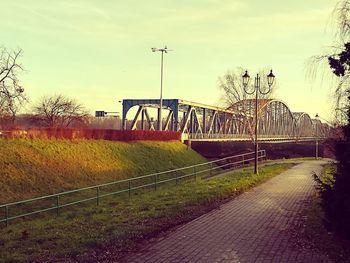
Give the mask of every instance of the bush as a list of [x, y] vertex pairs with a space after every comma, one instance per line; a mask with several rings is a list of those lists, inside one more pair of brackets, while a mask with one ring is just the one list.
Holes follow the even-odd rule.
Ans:
[[348, 111], [348, 116], [349, 120], [347, 125], [343, 128], [344, 138], [343, 140], [337, 142], [335, 147], [336, 151], [336, 158], [338, 162], [336, 171], [333, 172], [334, 176], [333, 180], [327, 182], [316, 176], [315, 176], [321, 195], [321, 203], [325, 213], [326, 227], [343, 237], [350, 240], [350, 108]]
[[334, 231], [346, 238], [350, 240], [350, 140], [348, 139], [347, 141], [338, 143], [336, 147], [336, 157], [339, 162], [337, 166], [337, 171], [335, 174], [335, 180], [333, 189], [332, 194], [331, 203], [332, 205], [329, 209], [329, 214], [331, 226]]
[[177, 132], [169, 131], [152, 131], [136, 130], [132, 131], [128, 130], [88, 129], [55, 128], [45, 128], [41, 129], [15, 130], [4, 133], [7, 138], [25, 138], [36, 139], [34, 138], [43, 139], [89, 139], [100, 140], [123, 141], [132, 141], [145, 140], [160, 141], [181, 140], [181, 133]]

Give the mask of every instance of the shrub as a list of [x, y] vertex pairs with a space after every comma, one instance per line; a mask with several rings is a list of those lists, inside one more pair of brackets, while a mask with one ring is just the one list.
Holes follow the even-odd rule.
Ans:
[[[347, 239], [350, 239], [350, 109], [348, 109], [348, 124], [343, 127], [344, 139], [336, 143], [336, 158], [338, 162], [336, 171], [333, 172], [334, 176], [333, 180], [326, 182], [319, 177], [315, 176], [321, 195], [321, 203], [324, 210], [326, 218], [325, 219], [327, 228], [333, 231], [339, 235]], [[348, 98], [350, 102], [350, 96]]]
[[123, 141], [132, 141], [145, 140], [160, 141], [181, 140], [181, 132], [165, 131], [132, 130], [134, 131], [127, 130], [119, 130], [97, 129], [83, 129], [61, 128], [43, 128], [41, 129], [15, 130], [5, 133], [6, 137], [13, 138], [28, 138], [35, 139], [33, 138], [46, 139], [89, 139], [100, 140]]

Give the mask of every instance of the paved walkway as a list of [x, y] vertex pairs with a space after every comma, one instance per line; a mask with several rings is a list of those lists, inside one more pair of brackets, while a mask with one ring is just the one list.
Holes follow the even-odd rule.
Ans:
[[165, 236], [146, 242], [142, 250], [126, 256], [123, 262], [262, 262], [330, 262], [326, 256], [312, 250], [296, 246], [293, 237], [293, 231], [298, 228], [302, 221], [301, 214], [307, 203], [308, 198], [314, 193], [312, 174], [313, 170], [317, 173], [321, 171], [321, 164], [325, 161], [305, 161], [263, 184], [245, 193], [216, 209], [172, 231]]

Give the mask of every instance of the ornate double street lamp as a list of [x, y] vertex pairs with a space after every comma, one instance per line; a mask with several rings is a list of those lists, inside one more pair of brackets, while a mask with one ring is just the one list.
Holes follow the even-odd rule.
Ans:
[[272, 73], [272, 69], [270, 72], [267, 76], [267, 80], [268, 88], [266, 91], [261, 90], [260, 78], [259, 74], [256, 75], [255, 80], [254, 86], [252, 91], [247, 90], [250, 78], [247, 69], [242, 77], [244, 90], [245, 93], [250, 95], [255, 93], [255, 137], [254, 141], [255, 149], [254, 173], [254, 174], [258, 174], [258, 95], [259, 93], [264, 95], [268, 94], [271, 90], [271, 85], [272, 87], [275, 77], [276, 76]]
[[316, 136], [315, 141], [315, 158], [317, 161], [318, 157], [318, 120], [319, 116], [317, 112], [315, 116], [316, 120], [315, 127], [316, 132], [315, 136], [316, 134], [315, 138]]
[[173, 50], [169, 50], [166, 45], [164, 48], [151, 48], [152, 52], [157, 52], [157, 51], [161, 52], [161, 80], [160, 101], [160, 107], [158, 113], [158, 130], [161, 131], [162, 131], [162, 116], [163, 98], [162, 94], [163, 92], [163, 58], [164, 52], [166, 53]]

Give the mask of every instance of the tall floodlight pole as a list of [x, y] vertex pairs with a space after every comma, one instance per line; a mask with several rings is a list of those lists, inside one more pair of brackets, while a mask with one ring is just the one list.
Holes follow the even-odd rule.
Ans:
[[315, 117], [316, 119], [315, 129], [316, 131], [315, 146], [315, 158], [317, 161], [318, 157], [318, 121], [319, 115], [316, 113]]
[[164, 52], [167, 53], [168, 51], [172, 51], [167, 48], [167, 46], [163, 47], [165, 48], [151, 48], [152, 52], [157, 52], [157, 51], [161, 52], [161, 70], [160, 87], [160, 107], [158, 113], [158, 130], [161, 131], [162, 131], [162, 117], [163, 99], [163, 66]]
[[250, 77], [247, 70], [246, 70], [244, 75], [242, 76], [244, 91], [246, 94], [250, 94], [250, 95], [255, 93], [255, 132], [254, 137], [255, 135], [254, 142], [255, 149], [254, 168], [254, 174], [258, 174], [258, 95], [259, 93], [264, 95], [268, 94], [271, 90], [271, 87], [274, 81], [275, 77], [276, 76], [272, 73], [272, 69], [270, 72], [267, 76], [268, 90], [264, 92], [264, 91], [261, 90], [260, 78], [259, 74], [256, 75], [255, 80], [253, 91], [249, 92], [247, 88], [249, 83]]

